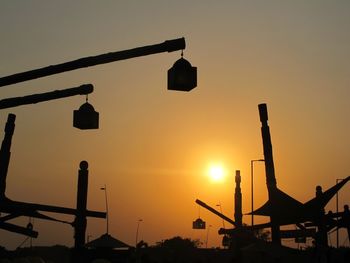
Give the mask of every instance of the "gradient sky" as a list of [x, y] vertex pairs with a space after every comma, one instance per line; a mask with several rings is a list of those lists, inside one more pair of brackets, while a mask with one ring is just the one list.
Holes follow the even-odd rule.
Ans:
[[[183, 56], [198, 68], [198, 87], [188, 94], [166, 90], [166, 72], [180, 56], [182, 52], [164, 53], [83, 69], [0, 88], [0, 98], [6, 98], [73, 87], [92, 82], [96, 90], [88, 98], [100, 115], [100, 130], [80, 131], [72, 127], [72, 112], [85, 102], [85, 98], [80, 96], [34, 105], [2, 110], [0, 117], [1, 141], [8, 112], [16, 113], [17, 117], [7, 184], [7, 196], [14, 200], [75, 207], [78, 166], [81, 160], [88, 160], [90, 167], [88, 209], [105, 211], [104, 192], [99, 188], [106, 183], [110, 212], [110, 234], [134, 246], [137, 221], [142, 218], [139, 237], [150, 244], [177, 235], [205, 240], [207, 231], [191, 230], [192, 221], [199, 216], [211, 225], [208, 246], [220, 246], [221, 238], [217, 233], [223, 221], [196, 205], [194, 201], [198, 198], [213, 206], [220, 203], [225, 214], [233, 218], [234, 170], [241, 170], [243, 201], [243, 212], [250, 212], [250, 160], [263, 157], [260, 127], [257, 104], [267, 102], [278, 186], [300, 201], [306, 201], [314, 197], [316, 184], [328, 189], [336, 180], [350, 175], [350, 121], [350, 73], [350, 2], [313, 0], [267, 1], [164, 1], [159, 0], [137, 1], [13, 1], [0, 1], [0, 77], [19, 72], [72, 60], [83, 57], [159, 43], [169, 39], [185, 37], [187, 45]], [[36, 220], [33, 227], [40, 233], [33, 245], [73, 244], [73, 230], [70, 226]], [[261, 206], [266, 201], [267, 195], [263, 163], [255, 163], [255, 207]], [[228, 174], [225, 183], [213, 184], [206, 176], [210, 162], [221, 162]], [[0, 245], [12, 249], [17, 247], [26, 237], [0, 230]], [[105, 221], [101, 219], [89, 219], [87, 233], [94, 239], [105, 232]], [[348, 184], [339, 194], [340, 207], [349, 202], [350, 194]], [[28, 217], [13, 222], [26, 226]], [[335, 211], [335, 199], [326, 208]], [[244, 223], [250, 223], [250, 217], [243, 217]], [[70, 221], [73, 217], [56, 216]], [[268, 220], [256, 218], [256, 223]]]

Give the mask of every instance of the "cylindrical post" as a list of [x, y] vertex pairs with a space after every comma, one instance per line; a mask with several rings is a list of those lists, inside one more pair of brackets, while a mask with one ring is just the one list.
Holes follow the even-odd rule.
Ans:
[[253, 229], [254, 225], [254, 213], [253, 215], [254, 207], [254, 191], [253, 186], [254, 188], [253, 180], [254, 182], [253, 169], [253, 164], [254, 160], [251, 160], [251, 225]]
[[206, 249], [208, 246], [209, 232], [211, 226], [212, 228], [212, 225], [209, 225], [207, 230], [206, 241]]
[[242, 196], [240, 184], [241, 182], [240, 170], [236, 170], [235, 181], [236, 185], [235, 190], [235, 201], [234, 216], [237, 227], [241, 227], [242, 225]]
[[87, 223], [86, 217], [87, 205], [88, 183], [88, 162], [83, 160], [80, 164], [80, 169], [78, 175], [78, 180], [77, 203], [77, 209], [76, 216], [74, 224], [75, 234], [74, 239], [75, 237], [75, 248], [78, 249], [83, 248], [85, 244], [85, 235]]
[[[336, 247], [339, 248], [339, 229], [337, 226], [336, 231]], [[338, 215], [339, 211], [339, 202], [338, 191], [336, 194], [336, 212]], [[336, 184], [337, 184], [341, 181], [345, 179], [340, 178], [342, 179], [336, 179]], [[338, 224], [338, 217], [336, 220]]]
[[251, 212], [252, 210], [251, 218], [251, 222], [252, 230], [254, 227], [254, 213], [253, 215], [254, 207], [254, 162], [264, 161], [264, 159], [257, 159], [255, 160], [251, 160]]
[[136, 235], [135, 243], [135, 247], [137, 247], [138, 241], [139, 228], [140, 224], [143, 220], [141, 219], [139, 219], [137, 224]]
[[261, 131], [263, 143], [264, 158], [265, 162], [266, 182], [268, 190], [268, 194], [271, 207], [271, 216], [270, 214], [271, 228], [272, 242], [279, 245], [281, 244], [280, 230], [280, 226], [276, 220], [276, 217], [280, 211], [276, 211], [275, 206], [276, 199], [277, 185], [274, 166], [271, 140], [270, 131], [268, 124], [268, 120], [267, 105], [265, 104], [260, 104], [258, 105], [261, 124], [262, 124]]
[[103, 185], [105, 186], [99, 189], [104, 190], [105, 194], [105, 201], [106, 217], [106, 233], [109, 234], [109, 217], [108, 204], [107, 189], [106, 185]]
[[[220, 201], [219, 204], [215, 205], [220, 207], [220, 213], [222, 214], [223, 213], [222, 210], [222, 206]], [[222, 221], [223, 227], [225, 230], [225, 222], [223, 218]]]
[[[336, 247], [339, 248], [339, 228], [337, 225], [336, 232]], [[338, 215], [339, 210], [338, 203], [338, 191], [336, 194], [336, 212]], [[336, 183], [338, 183], [338, 179], [337, 178]], [[338, 218], [336, 219], [337, 221], [338, 223]]]
[[6, 182], [7, 175], [10, 158], [11, 152], [10, 150], [11, 148], [12, 137], [14, 132], [16, 115], [12, 114], [9, 114], [5, 128], [5, 133], [3, 141], [1, 146], [0, 153], [0, 200], [5, 198]]

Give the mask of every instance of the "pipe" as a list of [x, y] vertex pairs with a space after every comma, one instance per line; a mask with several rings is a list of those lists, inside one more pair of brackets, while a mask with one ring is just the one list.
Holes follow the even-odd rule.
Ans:
[[211, 207], [200, 200], [198, 199], [197, 198], [195, 202], [201, 206], [205, 208], [211, 212], [215, 214], [221, 218], [235, 226], [237, 226], [237, 223], [232, 220], [216, 210]]
[[166, 52], [171, 52], [185, 49], [186, 46], [184, 37], [178, 39], [168, 40], [158, 44], [140, 47], [132, 49], [114, 52], [107, 53], [99, 55], [82, 58], [68, 62], [63, 63], [49, 66], [42, 68], [32, 70], [11, 75], [0, 78], [0, 87], [35, 79], [51, 75], [62, 73], [67, 71], [99, 65], [127, 59], [159, 53]]
[[58, 99], [77, 95], [86, 95], [92, 93], [94, 88], [92, 84], [84, 84], [80, 86], [62, 90], [55, 90], [55, 91], [38, 94], [34, 94], [26, 96], [18, 97], [8, 98], [1, 100], [0, 101], [0, 109], [4, 109], [29, 104], [35, 104], [41, 102]]

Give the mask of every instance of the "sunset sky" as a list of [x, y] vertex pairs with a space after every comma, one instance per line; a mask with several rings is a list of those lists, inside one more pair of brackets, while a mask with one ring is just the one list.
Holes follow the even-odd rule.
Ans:
[[[218, 209], [220, 203], [223, 213], [233, 218], [234, 174], [240, 169], [242, 178], [243, 212], [250, 212], [250, 160], [263, 158], [263, 152], [258, 111], [258, 103], [267, 103], [278, 187], [303, 203], [314, 197], [316, 184], [326, 189], [335, 184], [336, 180], [350, 175], [350, 102], [350, 15], [350, 1], [296, 0], [211, 1], [207, 0], [187, 1], [150, 0], [146, 1], [26, 1], [0, 1], [0, 77], [24, 71], [94, 55], [160, 43], [166, 40], [185, 37], [187, 46], [183, 56], [198, 68], [198, 87], [188, 93], [167, 90], [167, 71], [181, 55], [181, 51], [147, 56], [78, 70], [0, 88], [0, 99], [68, 88], [91, 82], [96, 89], [89, 97], [89, 101], [100, 114], [100, 129], [87, 131], [78, 130], [72, 126], [73, 111], [85, 102], [85, 97], [80, 96], [0, 111], [0, 140], [2, 141], [7, 113], [17, 114], [15, 133], [13, 137], [11, 161], [7, 179], [7, 196], [14, 200], [70, 207], [75, 207], [78, 169], [81, 160], [89, 161], [89, 180], [88, 209], [105, 211], [105, 197], [101, 187], [107, 185], [111, 235], [131, 245], [135, 245], [137, 221], [142, 218], [138, 238], [151, 244], [177, 235], [205, 241], [208, 230], [192, 230], [192, 221], [200, 216], [210, 226], [208, 247], [221, 246], [221, 237], [216, 233], [222, 225], [222, 220], [194, 203], [197, 198]], [[40, 236], [32, 241], [34, 245], [73, 245], [73, 227], [35, 219], [34, 226]], [[254, 163], [254, 192], [256, 209], [266, 201], [267, 193], [263, 163]], [[0, 230], [0, 245], [13, 250], [24, 240], [24, 236]], [[104, 219], [89, 219], [87, 233], [95, 239], [107, 231]], [[211, 164], [221, 164], [226, 174], [225, 179], [215, 183], [207, 176]], [[350, 201], [350, 185], [346, 185], [339, 194], [339, 208]], [[24, 226], [28, 223], [28, 217], [12, 221]], [[72, 222], [73, 217], [49, 214]], [[335, 199], [325, 209], [335, 211]], [[250, 225], [250, 217], [244, 215], [243, 221]], [[267, 222], [267, 218], [256, 218], [255, 222]]]

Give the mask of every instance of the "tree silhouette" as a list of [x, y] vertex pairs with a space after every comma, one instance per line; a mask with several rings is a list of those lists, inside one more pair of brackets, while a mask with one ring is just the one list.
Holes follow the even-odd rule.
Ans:
[[198, 240], [193, 240], [189, 238], [183, 238], [179, 236], [175, 236], [175, 237], [161, 241], [156, 243], [156, 247], [173, 250], [178, 251], [183, 251], [190, 250], [196, 248], [198, 248], [200, 244], [200, 241]]

